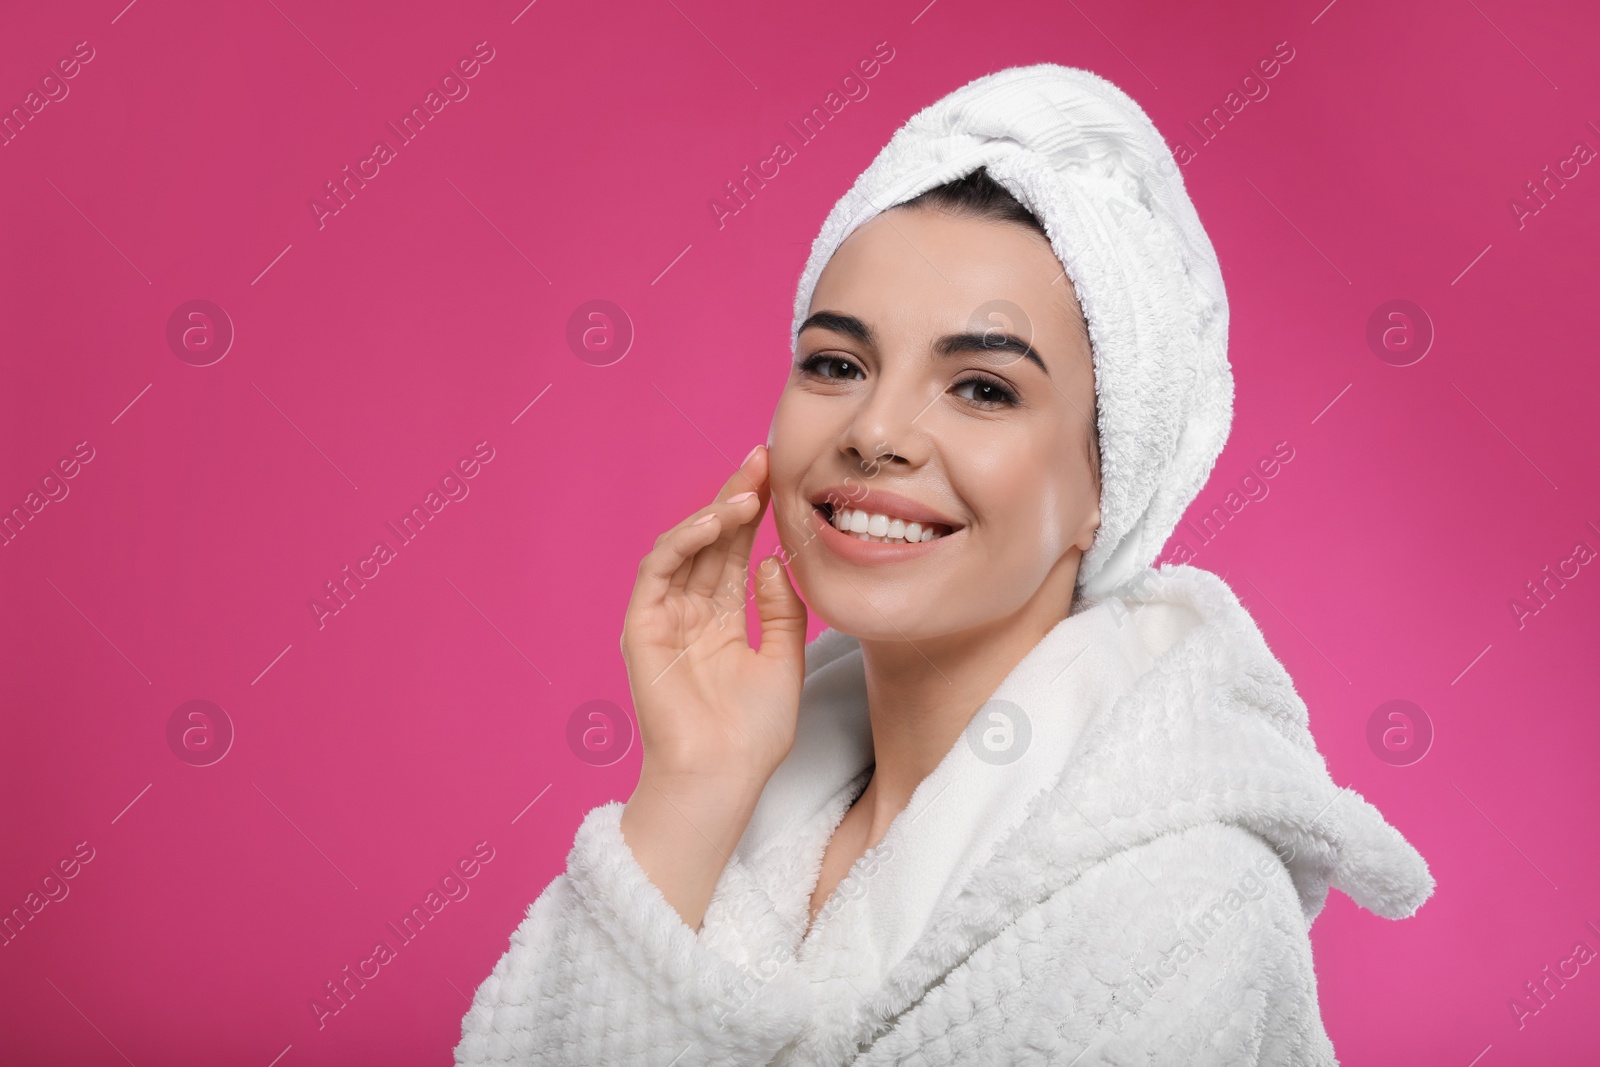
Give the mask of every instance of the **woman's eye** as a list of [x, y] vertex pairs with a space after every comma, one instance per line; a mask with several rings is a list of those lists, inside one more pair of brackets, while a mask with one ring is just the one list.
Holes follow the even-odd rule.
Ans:
[[1018, 398], [1012, 390], [998, 382], [987, 378], [976, 377], [967, 379], [957, 383], [953, 388], [959, 396], [970, 387], [972, 395], [967, 397], [983, 407], [998, 406], [1013, 406], [1018, 402]]
[[[801, 363], [800, 367], [803, 372], [814, 374], [823, 378], [840, 378], [863, 377], [860, 366], [850, 359], [834, 355], [818, 354], [810, 357]], [[840, 374], [825, 373], [821, 370], [825, 367], [843, 368]]]

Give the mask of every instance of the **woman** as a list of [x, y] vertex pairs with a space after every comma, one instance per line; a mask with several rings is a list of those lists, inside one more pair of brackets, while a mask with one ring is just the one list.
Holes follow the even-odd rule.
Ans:
[[[796, 297], [793, 367], [769, 434], [707, 505], [661, 536], [642, 563], [621, 639], [645, 752], [638, 789], [584, 818], [563, 873], [537, 898], [464, 1019], [457, 1063], [661, 1064], [1336, 1063], [1320, 1018], [1308, 930], [1332, 884], [1386, 918], [1411, 915], [1434, 888], [1424, 860], [1365, 800], [1332, 784], [1291, 681], [1222, 579], [1188, 566], [1150, 566], [1220, 453], [1232, 414], [1225, 297], [1214, 253], [1154, 125], [1119, 89], [1084, 71], [1043, 64], [982, 77], [913, 117], [834, 208], [813, 248]], [[760, 645], [746, 641], [745, 586], [755, 530], [770, 503], [784, 548], [755, 567]], [[807, 604], [831, 626], [806, 645]]]

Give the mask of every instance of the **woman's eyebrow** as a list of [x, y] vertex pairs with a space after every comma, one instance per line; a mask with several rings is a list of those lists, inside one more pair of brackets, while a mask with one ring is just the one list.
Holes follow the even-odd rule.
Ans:
[[821, 311], [812, 314], [804, 321], [797, 334], [802, 333], [809, 328], [818, 327], [848, 336], [866, 345], [876, 347], [875, 337], [870, 327], [857, 317], [845, 314], [828, 311]]
[[[963, 333], [947, 335], [939, 339], [933, 349], [940, 357], [979, 352], [1010, 352], [1030, 360], [1048, 375], [1049, 371], [1040, 357], [1030, 344], [1011, 334], [993, 330], [982, 333]], [[1012, 359], [1006, 363], [1016, 362]]]
[[[1011, 334], [991, 329], [982, 333], [970, 332], [945, 335], [935, 343], [934, 352], [943, 357], [973, 353], [1010, 353], [1030, 360], [1048, 375], [1049, 371], [1042, 359], [1030, 344]], [[871, 327], [855, 316], [829, 311], [819, 311], [811, 315], [804, 321], [797, 334], [814, 327], [826, 329], [852, 338], [870, 347], [876, 347], [876, 339]], [[1006, 364], [1014, 363], [1016, 359], [1006, 359]]]

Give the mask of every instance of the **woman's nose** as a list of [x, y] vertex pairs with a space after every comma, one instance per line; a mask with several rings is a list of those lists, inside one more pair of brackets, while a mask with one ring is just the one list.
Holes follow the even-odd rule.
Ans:
[[845, 427], [840, 443], [841, 450], [864, 467], [877, 463], [898, 462], [918, 467], [926, 460], [929, 444], [925, 421], [932, 397], [926, 395], [926, 383], [899, 382], [879, 377]]

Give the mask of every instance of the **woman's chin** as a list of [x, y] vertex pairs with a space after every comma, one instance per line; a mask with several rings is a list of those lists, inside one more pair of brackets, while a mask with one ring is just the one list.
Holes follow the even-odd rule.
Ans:
[[861, 640], [884, 641], [915, 641], [934, 638], [945, 632], [945, 627], [929, 628], [929, 620], [938, 617], [934, 600], [919, 593], [912, 599], [868, 589], [857, 580], [853, 586], [830, 575], [804, 584], [797, 581], [797, 587], [812, 614], [830, 628]]

